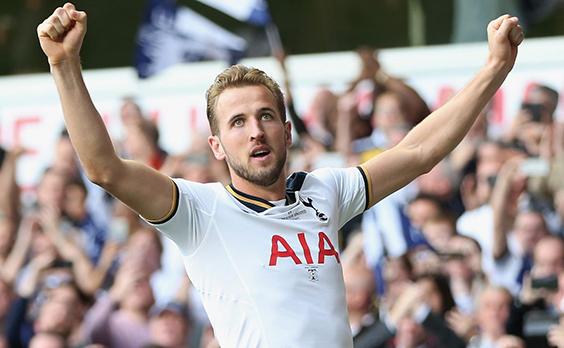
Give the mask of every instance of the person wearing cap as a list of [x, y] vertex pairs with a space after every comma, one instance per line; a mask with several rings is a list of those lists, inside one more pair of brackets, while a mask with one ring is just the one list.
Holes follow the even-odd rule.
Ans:
[[161, 308], [158, 308], [152, 316], [149, 323], [151, 340], [151, 345], [172, 348], [184, 348], [188, 346], [188, 341], [191, 330], [191, 326], [188, 309], [186, 305], [176, 302], [171, 302]]

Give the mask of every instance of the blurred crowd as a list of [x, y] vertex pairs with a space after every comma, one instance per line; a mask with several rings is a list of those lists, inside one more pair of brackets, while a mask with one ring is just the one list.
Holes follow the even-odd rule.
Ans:
[[[541, 82], [528, 93], [512, 123], [500, 138], [490, 137], [487, 107], [472, 129], [452, 154], [428, 173], [388, 197], [347, 224], [341, 231], [341, 250], [348, 311], [355, 347], [431, 348], [436, 347], [564, 347], [564, 322], [559, 323], [564, 307], [564, 127], [555, 117], [559, 94]], [[15, 176], [17, 163], [26, 149], [14, 148], [1, 153], [0, 204], [0, 347], [24, 347], [204, 347], [218, 347], [199, 299], [185, 275], [179, 251], [128, 208], [85, 179], [67, 133], [62, 131], [54, 149], [54, 158], [37, 185], [34, 204], [23, 205]], [[284, 86], [289, 116], [296, 134], [287, 165], [290, 172], [313, 170], [320, 167], [357, 165], [400, 142], [405, 135], [431, 112], [419, 94], [401, 79], [387, 74], [381, 67], [373, 50], [366, 48], [358, 49], [362, 71], [343, 94], [321, 87], [302, 116], [296, 112], [283, 52], [276, 55], [285, 74]], [[168, 175], [199, 182], [230, 182], [225, 164], [214, 159], [207, 145], [207, 134], [194, 134], [192, 146], [183, 154], [170, 155], [159, 146], [159, 131], [133, 98], [124, 98], [120, 115], [125, 131], [124, 139], [115, 139], [116, 150], [125, 158], [142, 162]]]

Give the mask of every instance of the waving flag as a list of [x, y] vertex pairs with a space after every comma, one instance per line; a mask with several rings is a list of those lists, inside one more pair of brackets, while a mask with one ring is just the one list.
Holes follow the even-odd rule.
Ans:
[[149, 0], [143, 20], [137, 36], [137, 45], [135, 57], [135, 65], [140, 78], [146, 78], [172, 65], [183, 62], [209, 60], [225, 60], [234, 65], [243, 56], [248, 43], [242, 38], [226, 30], [186, 7], [177, 5], [175, 0]]
[[207, 5], [225, 13], [241, 21], [260, 26], [265, 26], [271, 22], [271, 17], [269, 13], [268, 6], [265, 0], [239, 0], [235, 1], [231, 0], [198, 0]]
[[264, 27], [270, 48], [272, 52], [278, 52], [284, 49], [283, 48], [278, 29], [271, 17], [266, 0], [239, 0], [235, 1], [231, 0], [197, 0], [226, 14], [243, 22], [246, 22], [257, 26]]

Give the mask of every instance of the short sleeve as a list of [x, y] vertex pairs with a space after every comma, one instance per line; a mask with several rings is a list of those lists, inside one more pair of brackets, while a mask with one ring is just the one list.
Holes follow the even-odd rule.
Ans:
[[205, 201], [209, 202], [209, 198], [213, 196], [213, 191], [208, 185], [191, 182], [183, 179], [172, 179], [175, 185], [176, 193], [170, 215], [160, 221], [146, 221], [170, 239], [176, 243], [184, 256], [190, 255], [200, 244], [204, 237], [208, 221], [206, 212], [209, 208]]
[[363, 212], [367, 206], [368, 190], [369, 190], [367, 177], [360, 167], [352, 167], [348, 168], [326, 168], [314, 171], [310, 175], [314, 176], [324, 183], [332, 193], [335, 198], [336, 209], [338, 213], [340, 227], [357, 215]]

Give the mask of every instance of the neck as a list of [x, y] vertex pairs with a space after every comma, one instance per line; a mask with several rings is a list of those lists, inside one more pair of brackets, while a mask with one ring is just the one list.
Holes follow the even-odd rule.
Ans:
[[237, 176], [231, 176], [233, 186], [238, 190], [247, 194], [264, 199], [268, 201], [274, 201], [284, 199], [285, 195], [286, 189], [285, 175], [280, 175], [276, 182], [271, 185], [267, 186], [263, 186], [255, 184]]

